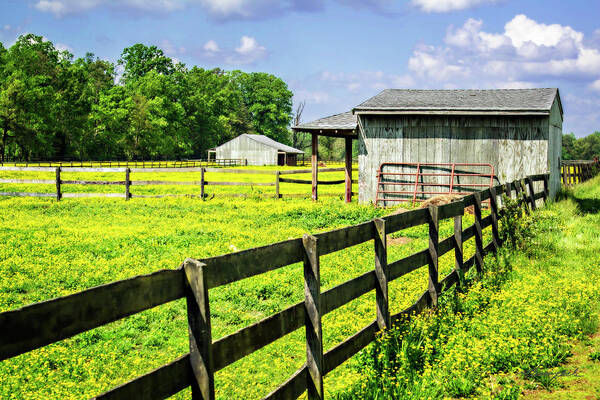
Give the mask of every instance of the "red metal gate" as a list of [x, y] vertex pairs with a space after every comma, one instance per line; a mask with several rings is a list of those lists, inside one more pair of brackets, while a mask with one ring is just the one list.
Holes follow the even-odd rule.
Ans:
[[417, 200], [422, 200], [431, 195], [451, 194], [464, 195], [480, 190], [484, 187], [492, 187], [494, 183], [494, 166], [486, 163], [381, 163], [377, 174], [378, 182], [375, 202], [376, 206], [381, 202], [410, 202], [414, 204]]

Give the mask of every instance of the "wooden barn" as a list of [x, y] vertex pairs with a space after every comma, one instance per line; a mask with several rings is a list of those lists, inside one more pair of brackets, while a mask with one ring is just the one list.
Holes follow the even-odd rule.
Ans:
[[411, 90], [387, 89], [357, 106], [351, 112], [325, 118], [296, 126], [294, 130], [313, 133], [313, 157], [317, 156], [314, 148], [319, 135], [345, 137], [347, 143], [358, 139], [359, 201], [363, 203], [384, 201], [384, 205], [413, 198], [424, 198], [448, 192], [460, 194], [483, 189], [491, 183], [503, 183], [534, 174], [550, 173], [550, 194], [554, 197], [560, 186], [560, 163], [563, 113], [558, 88], [544, 89], [460, 90]]
[[245, 160], [246, 165], [260, 166], [265, 165], [284, 165], [293, 166], [297, 165], [297, 158], [299, 154], [304, 154], [304, 152], [284, 144], [278, 142], [264, 135], [248, 134], [243, 134], [209, 151], [209, 159], [211, 152], [215, 154], [217, 160], [228, 159], [240, 159]]

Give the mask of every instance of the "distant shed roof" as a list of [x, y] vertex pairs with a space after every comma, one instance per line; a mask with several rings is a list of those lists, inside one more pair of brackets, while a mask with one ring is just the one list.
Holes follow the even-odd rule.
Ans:
[[326, 132], [334, 135], [337, 133], [347, 136], [347, 133], [354, 134], [357, 127], [357, 116], [350, 111], [322, 118], [309, 122], [300, 124], [291, 128], [296, 131], [315, 132], [321, 133]]
[[263, 135], [251, 134], [243, 134], [239, 136], [244, 136], [250, 139], [278, 150], [286, 153], [303, 154], [304, 151], [296, 149], [292, 147], [278, 142], [268, 137]]
[[367, 100], [353, 109], [354, 113], [394, 113], [455, 114], [539, 114], [548, 115], [554, 101], [558, 94], [558, 88], [543, 88], [541, 89], [508, 89], [486, 90], [421, 90], [399, 89], [387, 89]]

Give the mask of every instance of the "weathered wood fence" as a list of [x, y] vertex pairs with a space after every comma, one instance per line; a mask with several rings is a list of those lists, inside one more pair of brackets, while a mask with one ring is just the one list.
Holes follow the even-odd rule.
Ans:
[[[128, 199], [135, 197], [197, 196], [202, 198], [206, 197], [205, 186], [261, 186], [274, 187], [274, 193], [271, 197], [281, 198], [280, 183], [311, 184], [312, 180], [282, 178], [283, 175], [304, 174], [310, 174], [311, 170], [302, 169], [298, 170], [259, 170], [212, 168], [205, 167], [175, 168], [152, 168], [148, 167], [130, 168], [117, 168], [101, 167], [97, 168], [63, 167], [0, 167], [0, 171], [22, 171], [55, 172], [55, 179], [0, 179], [0, 183], [13, 184], [44, 184], [55, 185], [55, 193], [23, 192], [0, 192], [0, 196], [37, 197], [54, 197], [58, 202], [63, 198], [98, 197], [114, 197]], [[191, 185], [199, 187], [199, 192], [183, 194], [142, 195], [132, 193], [131, 186], [139, 186], [141, 185]], [[131, 173], [172, 173], [175, 172], [185, 172], [198, 174], [198, 180], [194, 181], [135, 180], [131, 180]], [[273, 182], [215, 181], [208, 181], [204, 178], [206, 173], [248, 174], [255, 175], [268, 175], [273, 176]], [[119, 193], [64, 193], [62, 185], [117, 185], [124, 186], [124, 190]], [[124, 173], [124, 180], [114, 181], [92, 180], [63, 180], [61, 176], [63, 172], [114, 173]], [[346, 180], [319, 181], [319, 184], [326, 185], [342, 184]], [[319, 172], [344, 172], [345, 168], [322, 168]], [[227, 194], [231, 196], [246, 196], [243, 194]], [[290, 197], [296, 197], [300, 194], [288, 195]]]
[[[531, 208], [535, 210], [537, 200], [548, 198], [548, 175], [538, 175], [468, 195], [459, 201], [442, 206], [410, 211], [327, 232], [201, 260], [186, 259], [178, 269], [161, 271], [88, 289], [82, 292], [0, 313], [0, 360], [4, 360], [171, 301], [185, 297], [187, 301], [190, 352], [169, 363], [98, 396], [99, 399], [163, 399], [191, 386], [193, 399], [215, 399], [214, 373], [295, 330], [305, 327], [307, 359], [305, 364], [264, 399], [295, 399], [307, 390], [309, 399], [323, 399], [323, 377], [374, 340], [376, 331], [388, 328], [397, 320], [419, 313], [429, 306], [435, 306], [439, 295], [461, 281], [463, 274], [474, 266], [480, 273], [485, 254], [494, 251], [501, 245], [498, 230], [498, 196], [504, 193], [512, 197], [513, 192]], [[304, 263], [305, 300], [216, 341], [212, 341], [209, 293], [211, 289], [299, 262]], [[326, 352], [323, 348], [321, 319], [324, 315], [373, 290], [376, 297], [375, 320], [346, 340]], [[375, 264], [372, 270], [322, 293], [320, 276], [320, 257], [372, 240], [374, 244]], [[428, 287], [413, 305], [395, 315], [390, 315], [388, 288], [389, 282], [427, 265], [429, 280]], [[429, 248], [394, 262], [388, 259], [386, 237], [393, 232], [424, 224], [429, 226]], [[455, 254], [455, 269], [441, 280], [438, 275], [438, 258], [451, 251]], [[439, 221], [454, 218], [454, 235], [439, 241]], [[463, 230], [462, 219], [465, 207], [474, 207], [475, 223]], [[475, 238], [475, 256], [463, 261], [463, 242]], [[481, 202], [490, 199], [491, 214], [482, 219]], [[492, 241], [484, 246], [482, 230], [491, 225]], [[543, 181], [543, 192], [533, 193], [533, 182]]]
[[562, 184], [570, 186], [579, 183], [581, 183], [592, 178], [600, 169], [600, 162], [597, 160], [569, 160], [561, 162], [561, 180]]
[[198, 167], [207, 166], [205, 167], [216, 166], [229, 167], [246, 165], [246, 159], [216, 159], [210, 160], [197, 159], [193, 160], [181, 160], [163, 161], [159, 160], [153, 161], [79, 161], [72, 160], [68, 161], [10, 161], [0, 162], [0, 166], [51, 167], [63, 167], [96, 168], [101, 167], [118, 168], [122, 167], [139, 168], [177, 168]]

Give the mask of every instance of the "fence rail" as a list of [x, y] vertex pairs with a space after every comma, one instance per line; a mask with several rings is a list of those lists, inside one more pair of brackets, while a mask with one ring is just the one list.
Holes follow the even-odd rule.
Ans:
[[[55, 179], [0, 179], [0, 183], [9, 184], [43, 184], [56, 185], [55, 193], [10, 192], [4, 191], [0, 192], [0, 196], [35, 197], [55, 197], [58, 202], [63, 198], [92, 197], [114, 197], [128, 199], [135, 197], [197, 196], [205, 198], [205, 186], [263, 186], [276, 188], [272, 197], [281, 198], [280, 183], [311, 184], [310, 180], [282, 178], [283, 175], [310, 174], [311, 170], [306, 169], [290, 170], [263, 170], [233, 169], [202, 167], [138, 167], [134, 168], [108, 167], [81, 167], [5, 166], [0, 167], [0, 171], [39, 172], [55, 172]], [[184, 185], [201, 187], [199, 192], [186, 194], [136, 195], [131, 192], [131, 186], [144, 186], [147, 185], [169, 185], [173, 186]], [[197, 181], [131, 180], [131, 173], [171, 173], [173, 172], [182, 172], [199, 173]], [[208, 181], [204, 178], [206, 173], [218, 173], [273, 176], [273, 182], [218, 181]], [[124, 173], [124, 180], [105, 181], [97, 180], [64, 180], [61, 176], [62, 172], [117, 173]], [[124, 186], [124, 191], [120, 193], [63, 193], [62, 185], [81, 185]], [[341, 180], [318, 181], [320, 185], [332, 185], [344, 183], [343, 179]], [[345, 168], [321, 168], [319, 172], [344, 172]], [[297, 197], [299, 194], [287, 194], [286, 197]], [[234, 196], [245, 196], [242, 194], [230, 194]], [[356, 179], [351, 183], [357, 183]]]
[[561, 161], [561, 180], [562, 184], [569, 186], [586, 181], [590, 179], [600, 171], [600, 163], [598, 159], [593, 160], [569, 160]]
[[219, 166], [225, 167], [242, 166], [247, 164], [245, 159], [215, 159], [209, 160], [197, 159], [195, 160], [182, 160], [160, 161], [67, 161], [8, 161], [0, 162], [0, 166], [15, 166], [32, 167], [36, 166], [43, 167], [67, 167], [71, 168], [76, 167], [85, 168], [103, 167], [116, 168], [122, 167], [139, 168], [179, 168]]
[[[161, 271], [100, 286], [67, 296], [26, 306], [16, 310], [0, 313], [0, 360], [4, 360], [156, 306], [181, 298], [187, 299], [190, 352], [169, 363], [98, 396], [102, 399], [163, 399], [191, 385], [193, 398], [215, 399], [214, 373], [249, 354], [302, 327], [306, 329], [307, 362], [287, 380], [267, 395], [264, 399], [295, 399], [307, 390], [309, 399], [323, 399], [323, 377], [374, 340], [376, 331], [386, 329], [401, 318], [419, 313], [429, 306], [437, 304], [437, 297], [459, 282], [464, 273], [474, 266], [481, 273], [484, 255], [495, 251], [501, 245], [498, 230], [498, 196], [504, 193], [512, 197], [513, 192], [527, 207], [536, 208], [536, 199], [548, 200], [548, 175], [537, 175], [477, 192], [450, 204], [393, 215], [339, 229], [238, 252], [200, 260], [186, 259], [178, 269]], [[213, 342], [210, 320], [209, 290], [302, 261], [304, 268], [305, 300]], [[324, 315], [373, 290], [376, 298], [376, 320], [326, 352], [323, 348], [321, 319]], [[373, 240], [375, 259], [374, 269], [321, 293], [320, 256], [343, 250]], [[388, 283], [425, 266], [428, 272], [428, 287], [413, 305], [395, 315], [390, 315]], [[429, 229], [429, 248], [399, 260], [388, 260], [386, 235], [418, 225], [427, 225]], [[441, 280], [438, 276], [438, 257], [454, 250], [455, 269]], [[454, 235], [439, 240], [439, 221], [454, 218]], [[463, 229], [462, 222], [464, 209], [472, 206], [475, 212], [475, 224]], [[463, 243], [475, 237], [475, 255], [463, 261]], [[484, 247], [483, 229], [492, 226], [492, 241]], [[482, 219], [481, 202], [489, 199], [491, 214]], [[532, 182], [543, 181], [544, 191], [534, 194]]]

